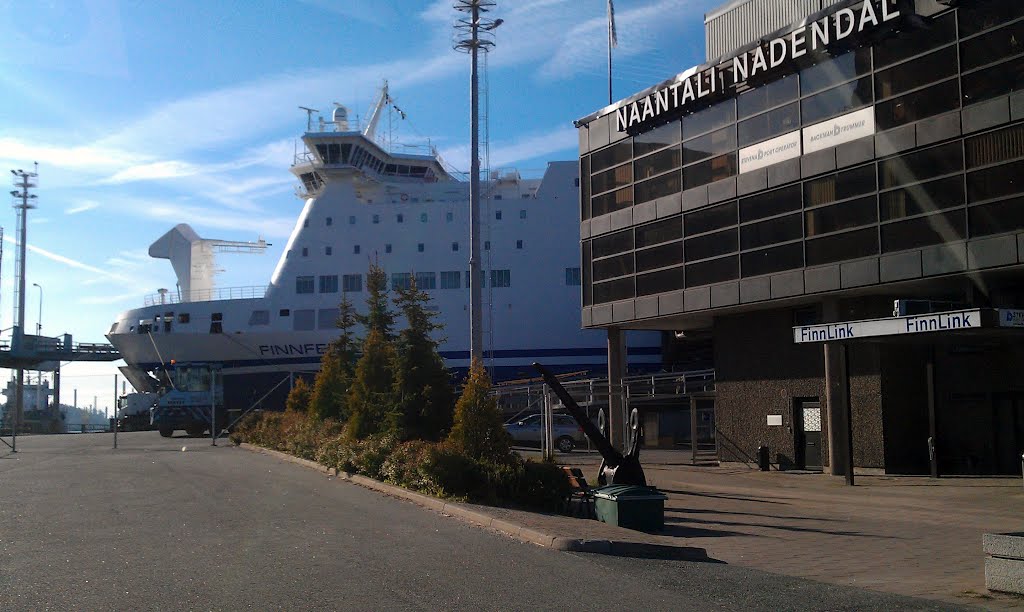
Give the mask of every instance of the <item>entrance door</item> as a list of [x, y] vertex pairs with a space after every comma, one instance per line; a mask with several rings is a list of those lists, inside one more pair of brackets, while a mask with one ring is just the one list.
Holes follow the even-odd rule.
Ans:
[[796, 419], [797, 423], [796, 432], [797, 462], [800, 469], [822, 469], [821, 442], [821, 409], [819, 400], [798, 400], [796, 407]]
[[995, 473], [1002, 474], [1021, 474], [1021, 454], [1024, 449], [1024, 398], [1019, 395], [998, 395], [994, 398], [993, 407], [993, 448]]

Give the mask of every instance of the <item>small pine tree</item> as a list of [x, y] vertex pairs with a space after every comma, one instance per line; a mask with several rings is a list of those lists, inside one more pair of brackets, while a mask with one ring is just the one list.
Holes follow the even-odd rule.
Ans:
[[461, 396], [455, 406], [454, 423], [448, 440], [454, 446], [470, 457], [498, 462], [508, 459], [510, 452], [510, 436], [504, 428], [500, 412], [494, 397], [489, 394], [491, 384], [485, 368], [479, 359], [474, 358], [471, 365], [469, 377], [465, 385]]
[[437, 314], [426, 309], [430, 299], [429, 295], [418, 288], [413, 280], [408, 288], [396, 288], [395, 304], [405, 317], [407, 326], [399, 332], [396, 344], [394, 367], [394, 394], [397, 402], [395, 420], [390, 424], [392, 430], [398, 437], [437, 440], [451, 427], [454, 394], [450, 382], [450, 375], [437, 349], [440, 341], [433, 338], [433, 333], [444, 327], [434, 321]]
[[344, 293], [339, 306], [339, 315], [336, 324], [341, 331], [339, 337], [332, 341], [321, 360], [321, 368], [315, 379], [309, 405], [310, 415], [318, 419], [332, 418], [344, 421], [348, 418], [347, 400], [348, 390], [351, 384], [355, 360], [355, 343], [353, 330], [356, 323], [354, 308]]
[[379, 329], [371, 329], [364, 342], [362, 354], [356, 366], [348, 398], [348, 421], [349, 437], [362, 438], [381, 430], [388, 415], [394, 408], [392, 391], [394, 379], [392, 369], [395, 351], [393, 346]]
[[296, 377], [290, 390], [286, 400], [286, 411], [291, 412], [306, 412], [309, 406], [312, 389], [303, 377]]
[[393, 340], [394, 314], [390, 309], [388, 303], [387, 276], [383, 269], [376, 263], [372, 263], [367, 274], [367, 289], [368, 293], [367, 302], [368, 310], [366, 315], [355, 315], [356, 320], [366, 328], [367, 332], [378, 331], [387, 342]]

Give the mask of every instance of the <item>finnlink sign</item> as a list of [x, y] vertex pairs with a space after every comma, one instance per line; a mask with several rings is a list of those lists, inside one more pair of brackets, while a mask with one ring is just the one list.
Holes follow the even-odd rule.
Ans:
[[900, 13], [895, 7], [895, 0], [866, 0], [862, 5], [841, 9], [800, 29], [769, 41], [720, 65], [709, 67], [702, 71], [682, 74], [672, 84], [658, 88], [653, 93], [625, 105], [615, 111], [617, 131], [624, 132], [631, 127], [656, 119], [665, 114], [683, 110], [701, 100], [717, 94], [726, 95], [735, 94], [737, 85], [775, 70], [786, 62], [821, 50], [856, 34], [861, 34], [899, 17]]
[[886, 336], [940, 332], [979, 328], [983, 327], [981, 309], [975, 309], [910, 316], [793, 327], [794, 343], [809, 343], [839, 341]]

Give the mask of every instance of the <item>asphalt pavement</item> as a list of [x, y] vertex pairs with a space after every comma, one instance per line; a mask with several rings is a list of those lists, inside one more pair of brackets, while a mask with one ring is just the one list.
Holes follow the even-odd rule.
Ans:
[[787, 577], [728, 564], [559, 552], [524, 543], [275, 458], [234, 448], [225, 440], [211, 448], [209, 439], [162, 439], [154, 432], [119, 435], [119, 449], [112, 450], [112, 434], [19, 437], [17, 455], [0, 450], [0, 610], [84, 609], [93, 610], [260, 609], [342, 610], [475, 609], [494, 610], [559, 609], [612, 610], [834, 610], [953, 609], [952, 605]]

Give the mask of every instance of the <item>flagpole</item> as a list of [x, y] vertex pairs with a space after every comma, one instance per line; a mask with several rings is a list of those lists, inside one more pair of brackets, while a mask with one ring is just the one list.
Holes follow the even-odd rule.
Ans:
[[612, 0], [608, 0], [608, 46], [607, 52], [608, 68], [608, 103], [610, 106], [613, 102], [612, 75], [612, 51], [614, 32], [614, 10]]

